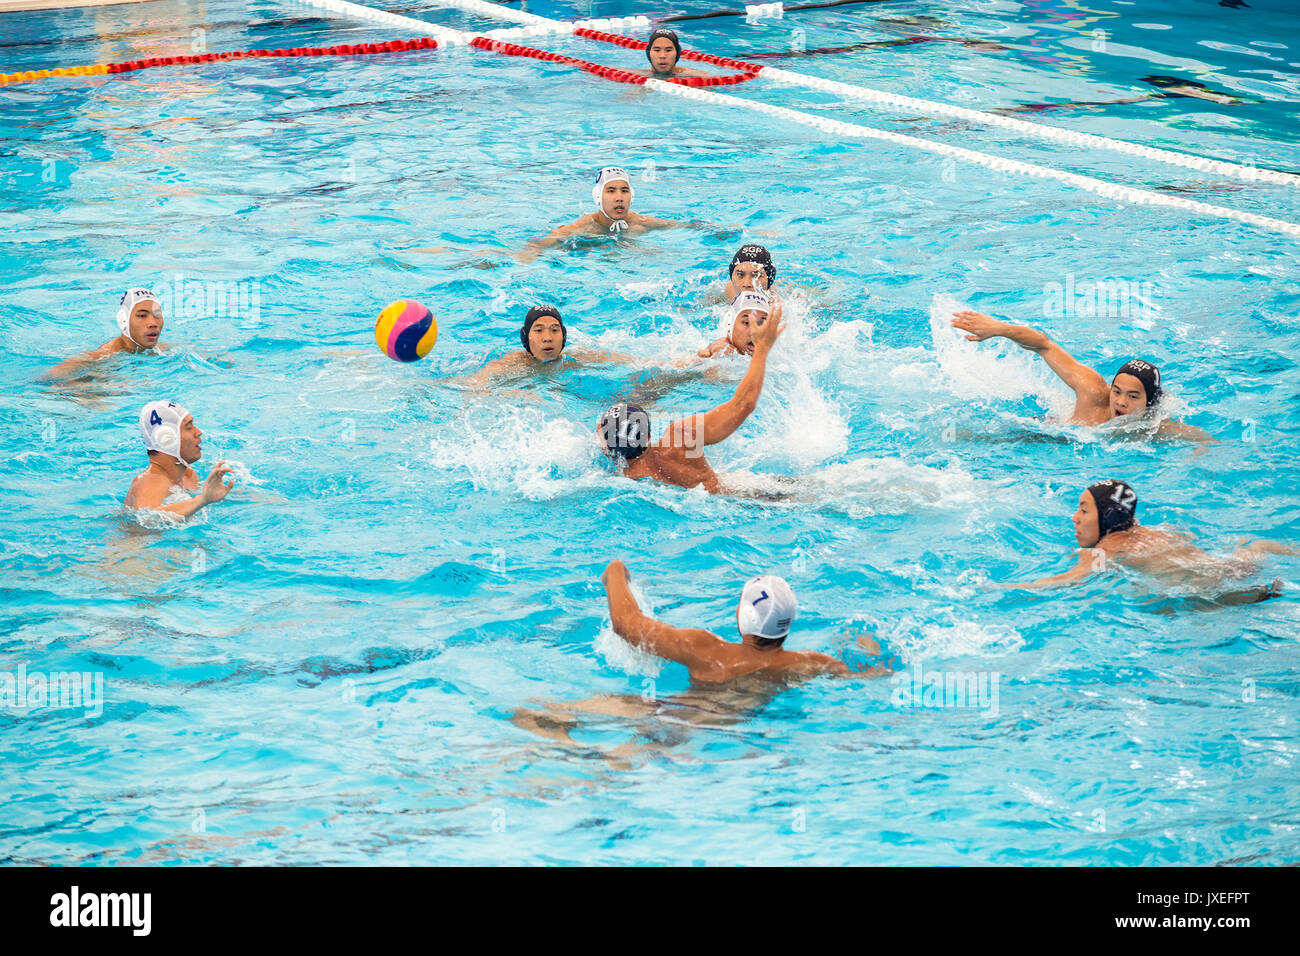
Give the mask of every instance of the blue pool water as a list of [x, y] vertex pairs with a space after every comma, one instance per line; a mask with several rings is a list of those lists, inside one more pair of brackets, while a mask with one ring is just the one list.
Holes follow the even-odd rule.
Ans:
[[[1269, 559], [1256, 578], [1285, 582], [1281, 599], [1204, 611], [1191, 595], [1117, 568], [1057, 593], [1005, 592], [991, 585], [1063, 571], [1073, 561], [1070, 516], [1083, 486], [1116, 475], [1138, 488], [1141, 521], [1185, 528], [1212, 552], [1255, 534], [1300, 543], [1296, 240], [1248, 225], [1106, 199], [885, 144], [841, 142], [806, 126], [617, 85], [564, 67], [459, 48], [376, 57], [228, 63], [0, 87], [0, 300], [4, 305], [1, 671], [102, 673], [103, 709], [0, 708], [6, 771], [0, 790], [0, 860], [63, 863], [1294, 863], [1300, 860], [1296, 558]], [[1001, 50], [940, 40], [763, 63], [974, 108], [1134, 98], [1152, 73], [1192, 78], [1244, 102], [1167, 99], [1016, 116], [1294, 173], [1300, 89], [1300, 20], [1283, 5], [971, 2], [844, 6], [757, 24], [723, 18], [680, 23], [687, 46], [739, 57], [899, 37], [885, 16], [938, 17], [922, 33], [996, 41]], [[997, 706], [911, 707], [902, 680], [807, 683], [766, 699], [691, 690], [683, 669], [636, 653], [610, 633], [598, 575], [611, 558], [626, 560], [648, 605], [668, 622], [734, 636], [734, 601], [745, 578], [770, 571], [788, 577], [802, 606], [790, 646], [858, 658], [853, 637], [872, 631], [907, 674], [972, 673], [997, 684]], [[797, 477], [794, 498], [718, 497], [616, 477], [591, 442], [595, 418], [612, 400], [645, 395], [657, 418], [707, 409], [727, 397], [745, 366], [723, 359], [709, 376], [661, 371], [711, 338], [721, 312], [714, 295], [732, 252], [746, 238], [772, 247], [790, 308], [757, 413], [709, 458], [738, 483], [772, 491], [772, 474]], [[161, 2], [0, 17], [0, 72], [210, 51], [366, 42], [405, 35], [289, 2]], [[1160, 363], [1178, 415], [1221, 439], [1207, 448], [1042, 423], [1065, 394], [1027, 353], [961, 344], [942, 324], [956, 302], [1044, 328], [1106, 376], [1135, 354]], [[761, 79], [723, 92], [1299, 222], [1300, 194], [920, 115], [891, 114]], [[188, 405], [206, 434], [203, 463], [236, 461], [239, 490], [183, 528], [160, 530], [125, 514], [121, 498], [144, 461], [134, 420], [144, 402], [165, 396]], [[706, 224], [623, 242], [589, 242], [521, 266], [504, 254], [587, 210], [595, 168], [612, 162], [633, 172], [639, 211]], [[540, 299], [563, 307], [573, 345], [630, 354], [639, 364], [596, 365], [475, 393], [453, 379], [516, 347], [521, 313]], [[71, 386], [39, 380], [57, 360], [110, 339], [118, 295], [129, 284], [166, 289], [170, 355], [112, 360]], [[399, 296], [428, 303], [442, 330], [428, 360], [399, 367], [373, 347], [374, 315]], [[515, 724], [511, 714], [594, 700], [565, 745]], [[556, 18], [669, 13], [669, 3], [580, 2], [527, 7]], [[541, 38], [534, 45], [614, 65], [638, 65], [642, 54], [570, 38]], [[393, 2], [386, 8], [458, 29], [496, 25], [434, 4]], [[1123, 282], [1122, 310], [1082, 294], [1097, 281]]]

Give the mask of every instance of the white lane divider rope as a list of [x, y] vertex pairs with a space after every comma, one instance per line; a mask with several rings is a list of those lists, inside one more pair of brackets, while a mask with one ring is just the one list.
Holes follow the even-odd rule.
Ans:
[[[759, 75], [777, 82], [824, 91], [886, 109], [911, 112], [918, 111], [1000, 127], [1025, 135], [1072, 145], [1113, 151], [1155, 162], [1248, 181], [1300, 188], [1300, 175], [1200, 156], [1028, 121], [994, 113], [877, 90], [764, 65]], [[438, 0], [441, 5], [526, 24], [522, 27], [493, 30], [485, 34], [494, 39], [506, 40], [571, 33], [580, 26], [607, 33], [622, 29], [647, 29], [651, 22], [644, 16], [585, 20], [572, 22], [554, 20], [480, 0]], [[343, 0], [300, 0], [304, 2], [365, 16], [361, 11], [395, 16]], [[774, 3], [746, 7], [775, 15], [782, 5]], [[448, 41], [467, 42], [470, 35], [452, 31], [467, 38]]]
[[874, 139], [911, 147], [1003, 172], [1037, 178], [1052, 179], [1107, 198], [1135, 204], [1162, 206], [1181, 209], [1218, 218], [1232, 219], [1300, 238], [1300, 224], [1175, 196], [1108, 182], [1048, 167], [1000, 157], [939, 142], [848, 123], [792, 109], [718, 93], [702, 88], [685, 86], [650, 79], [645, 82], [646, 88], [672, 95], [728, 107], [759, 111], [848, 139]]
[[553, 35], [570, 34], [581, 28], [610, 33], [629, 30], [646, 31], [650, 26], [650, 19], [644, 16], [629, 16], [631, 17], [587, 19], [569, 22], [557, 21], [549, 21], [547, 26], [534, 25], [514, 28], [505, 28], [488, 31], [484, 35], [492, 39], [509, 40]]
[[466, 44], [473, 38], [473, 34], [447, 28], [418, 19], [407, 17], [344, 0], [298, 0], [296, 1], [364, 21], [370, 21], [400, 28], [404, 31], [416, 31], [416, 35], [425, 35], [432, 36], [442, 42], [452, 44]]
[[1248, 181], [1300, 187], [1300, 175], [1209, 158], [1026, 121], [998, 114], [890, 93], [766, 66], [759, 76], [779, 82], [830, 92], [888, 109], [923, 112], [968, 120], [1009, 129], [1023, 134], [1070, 144], [1114, 151], [1154, 161]]
[[[517, 27], [494, 29], [483, 34], [493, 39], [508, 40], [573, 33], [578, 28], [586, 28], [603, 32], [615, 32], [621, 30], [647, 30], [651, 22], [645, 15], [589, 19], [570, 22], [553, 20], [479, 0], [440, 0], [440, 5], [525, 24]], [[440, 26], [431, 22], [404, 16], [345, 0], [296, 0], [298, 2], [355, 18], [411, 30], [422, 30], [447, 44], [467, 44], [478, 34]]]
[[[1104, 181], [1050, 167], [1008, 159], [943, 143], [848, 123], [757, 101], [719, 94], [709, 90], [649, 79], [644, 86], [669, 94], [727, 106], [756, 110], [853, 139], [875, 139], [915, 148], [999, 171], [1037, 178], [1049, 178], [1104, 197], [1132, 203], [1182, 209], [1217, 218], [1232, 219], [1300, 238], [1300, 225], [1288, 221]], [[1046, 131], [1076, 145], [1094, 145], [1168, 162], [1172, 156], [1178, 165], [1250, 179], [1294, 185], [1300, 178], [1289, 174], [1243, 166], [1025, 122], [1011, 118], [820, 79], [766, 66], [759, 75], [908, 110], [922, 109], [970, 119], [1027, 128], [1038, 136]], [[343, 0], [297, 0], [330, 11], [410, 30], [423, 30], [445, 43], [469, 43], [477, 34], [447, 28]], [[569, 33], [582, 26], [603, 31], [637, 25], [646, 18], [616, 18], [565, 22], [524, 14], [529, 20], [527, 36]], [[493, 14], [508, 9], [479, 0], [442, 0], [444, 5]], [[503, 34], [522, 35], [503, 28], [486, 34], [492, 39], [510, 39]]]

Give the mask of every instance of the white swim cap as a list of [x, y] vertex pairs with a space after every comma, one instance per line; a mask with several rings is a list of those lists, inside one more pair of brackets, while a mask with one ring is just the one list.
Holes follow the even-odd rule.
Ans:
[[783, 639], [788, 635], [791, 625], [797, 616], [797, 603], [792, 590], [783, 578], [772, 574], [753, 578], [743, 588], [739, 606], [738, 625], [742, 635], [752, 635], [769, 639]]
[[599, 210], [603, 211], [602, 195], [604, 186], [608, 183], [614, 181], [623, 181], [628, 184], [630, 193], [629, 198], [629, 205], [635, 194], [628, 174], [622, 167], [603, 167], [599, 172], [592, 190], [593, 199]]
[[190, 413], [176, 402], [154, 401], [145, 406], [140, 415], [140, 427], [143, 440], [147, 450], [160, 452], [175, 458], [183, 464], [187, 464], [180, 457], [181, 442], [180, 433], [181, 424]]
[[732, 302], [721, 329], [723, 337], [730, 341], [735, 321], [741, 312], [749, 310], [760, 311], [766, 314], [770, 314], [771, 308], [771, 300], [769, 296], [762, 292], [755, 290], [747, 290], [739, 293]]
[[122, 296], [117, 314], [117, 320], [121, 333], [136, 345], [141, 345], [130, 336], [130, 318], [136, 306], [143, 301], [152, 301], [161, 308], [161, 303], [158, 297], [148, 289], [140, 288], [128, 289]]

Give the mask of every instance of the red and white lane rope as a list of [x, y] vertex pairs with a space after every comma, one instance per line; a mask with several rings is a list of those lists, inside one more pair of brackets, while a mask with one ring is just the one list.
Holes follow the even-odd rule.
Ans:
[[417, 39], [324, 47], [302, 47], [278, 49], [260, 49], [149, 58], [138, 60], [0, 74], [0, 85], [16, 82], [54, 77], [94, 76], [117, 74], [155, 68], [257, 58], [342, 56], [357, 56], [437, 48], [437, 41], [430, 37], [422, 37]]

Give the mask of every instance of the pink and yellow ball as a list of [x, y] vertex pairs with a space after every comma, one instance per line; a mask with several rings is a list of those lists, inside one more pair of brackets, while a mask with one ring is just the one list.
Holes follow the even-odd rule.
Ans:
[[416, 301], [403, 299], [391, 303], [379, 314], [375, 328], [375, 336], [379, 349], [392, 359], [403, 362], [413, 362], [423, 358], [433, 349], [438, 333], [437, 323], [431, 312], [422, 304]]

